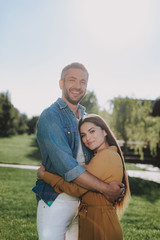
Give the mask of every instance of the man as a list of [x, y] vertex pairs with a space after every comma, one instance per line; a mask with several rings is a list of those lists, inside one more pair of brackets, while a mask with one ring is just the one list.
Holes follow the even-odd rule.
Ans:
[[[86, 92], [89, 74], [85, 67], [81, 64], [77, 63], [72, 63], [64, 68], [61, 74], [61, 78], [59, 82], [60, 89], [62, 90], [62, 98], [59, 99], [47, 109], [42, 112], [37, 125], [37, 137], [42, 156], [42, 163], [45, 167], [47, 171], [61, 175], [68, 182], [73, 181], [81, 186], [93, 191], [97, 191], [103, 194], [109, 201], [115, 201], [121, 195], [123, 184], [116, 182], [109, 184], [104, 183], [88, 172], [86, 170], [82, 165], [90, 160], [91, 154], [81, 144], [79, 137], [77, 119], [81, 118], [85, 114], [84, 107], [79, 104], [80, 100], [82, 99]], [[60, 240], [65, 238], [65, 234], [69, 228], [74, 240], [77, 239], [77, 220], [76, 218], [78, 205], [79, 203], [77, 198], [69, 196], [64, 193], [58, 195], [50, 186], [42, 181], [37, 181], [37, 185], [32, 189], [36, 193], [38, 198], [37, 223], [38, 231], [40, 240]], [[68, 234], [67, 240], [70, 239]]]

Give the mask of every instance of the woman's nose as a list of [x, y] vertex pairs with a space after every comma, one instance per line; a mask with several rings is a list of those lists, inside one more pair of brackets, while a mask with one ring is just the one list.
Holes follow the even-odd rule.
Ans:
[[88, 133], [86, 136], [86, 137], [87, 142], [90, 138], [90, 135]]

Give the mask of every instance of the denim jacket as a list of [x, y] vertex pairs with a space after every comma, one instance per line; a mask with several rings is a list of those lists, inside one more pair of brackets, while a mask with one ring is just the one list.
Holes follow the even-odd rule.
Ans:
[[[43, 111], [38, 121], [37, 126], [37, 138], [42, 157], [42, 163], [45, 167], [47, 171], [57, 174], [63, 177], [66, 181], [70, 182], [79, 176], [85, 171], [84, 167], [78, 164], [76, 159], [78, 151], [79, 143], [79, 137], [78, 126], [76, 117], [74, 113], [64, 101], [60, 98], [48, 108]], [[38, 180], [35, 187], [31, 190], [37, 194], [37, 199], [43, 199], [46, 203], [50, 201], [54, 201], [58, 195], [53, 189], [50, 185], [46, 184], [43, 180]], [[82, 147], [84, 154], [86, 164], [90, 161], [91, 155], [84, 146], [82, 143]], [[86, 115], [84, 107], [81, 105], [79, 105], [79, 111], [81, 112], [81, 116]]]

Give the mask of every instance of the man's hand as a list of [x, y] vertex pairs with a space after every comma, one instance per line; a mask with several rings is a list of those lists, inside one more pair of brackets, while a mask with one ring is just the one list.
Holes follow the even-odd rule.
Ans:
[[114, 181], [108, 184], [106, 184], [106, 186], [103, 192], [104, 197], [109, 201], [113, 203], [115, 203], [118, 199], [118, 201], [122, 201], [120, 200], [124, 197], [125, 191], [125, 187], [123, 183], [116, 181]]
[[37, 171], [37, 179], [39, 180], [43, 179], [43, 176], [45, 171], [45, 167], [41, 164], [40, 163], [40, 167]]

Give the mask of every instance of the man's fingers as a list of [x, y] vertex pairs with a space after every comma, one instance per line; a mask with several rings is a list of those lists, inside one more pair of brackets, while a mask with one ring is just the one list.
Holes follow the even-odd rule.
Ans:
[[45, 171], [45, 167], [41, 164], [39, 169], [37, 170], [41, 170]]
[[119, 198], [123, 198], [125, 194], [125, 188], [123, 188], [121, 189], [121, 193], [119, 197]]
[[124, 194], [125, 194], [125, 188], [121, 188], [121, 193]]
[[119, 182], [119, 187], [121, 188], [125, 188], [125, 185], [123, 183]]

